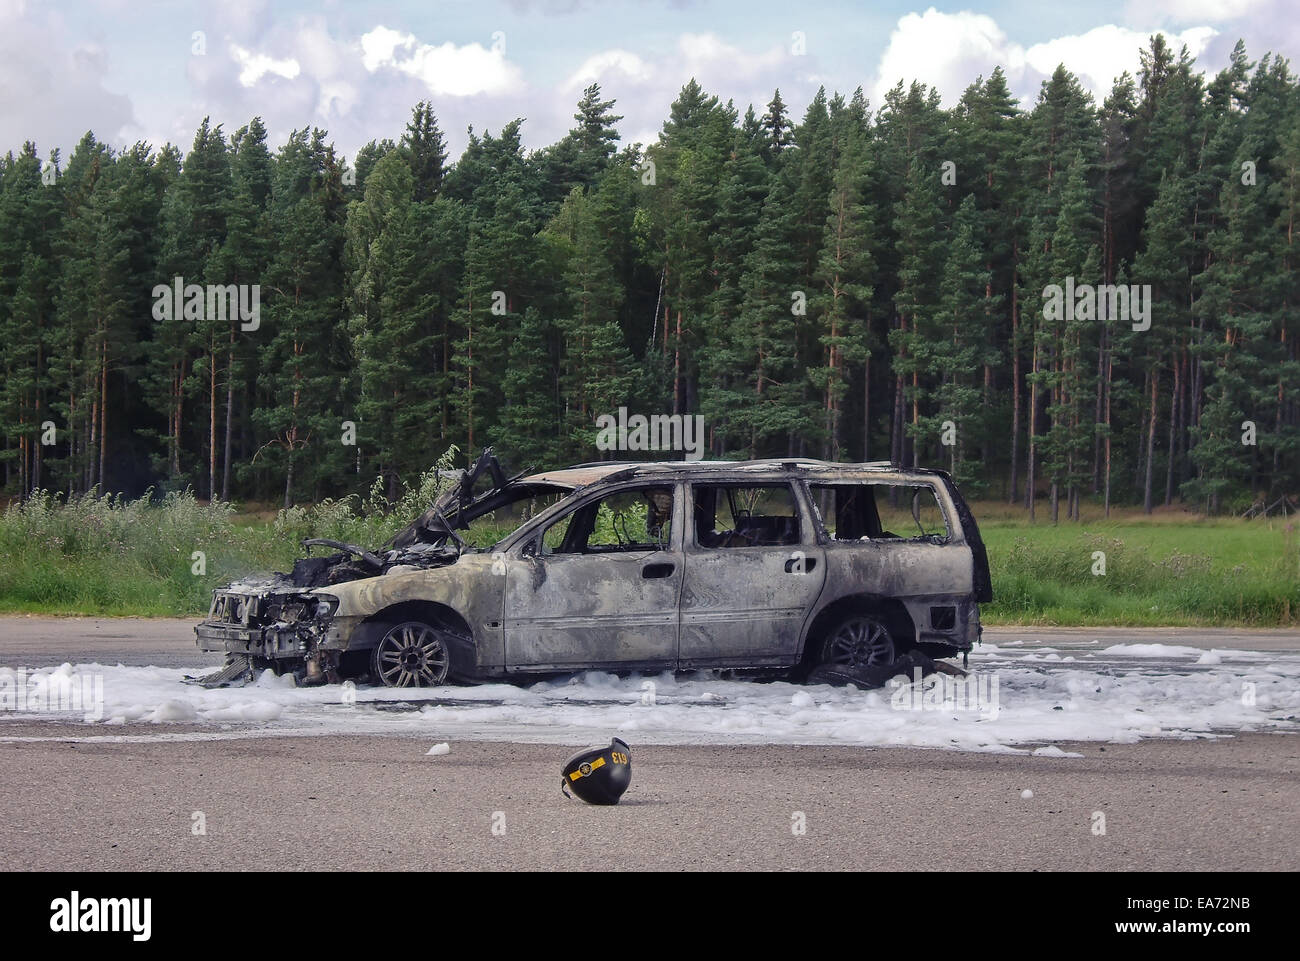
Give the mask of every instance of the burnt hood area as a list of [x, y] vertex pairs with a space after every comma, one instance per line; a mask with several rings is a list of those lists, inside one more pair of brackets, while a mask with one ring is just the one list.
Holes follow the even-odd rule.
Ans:
[[457, 470], [451, 476], [451, 484], [420, 517], [397, 533], [383, 548], [373, 551], [361, 546], [324, 538], [313, 538], [302, 541], [304, 548], [323, 547], [334, 548], [336, 552], [325, 556], [300, 558], [289, 573], [275, 573], [269, 586], [276, 588], [317, 588], [381, 575], [400, 567], [427, 569], [453, 564], [462, 552], [472, 550], [456, 531], [468, 529], [470, 521], [513, 500], [522, 493], [516, 482], [522, 474], [508, 479], [490, 447], [485, 449], [469, 470]]

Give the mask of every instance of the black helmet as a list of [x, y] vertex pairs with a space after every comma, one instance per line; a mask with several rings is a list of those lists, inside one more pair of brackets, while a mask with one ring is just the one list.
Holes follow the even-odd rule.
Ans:
[[618, 738], [613, 738], [609, 747], [591, 747], [576, 754], [563, 766], [562, 789], [567, 797], [569, 788], [580, 798], [590, 804], [607, 805], [616, 805], [631, 781], [630, 749], [627, 744]]

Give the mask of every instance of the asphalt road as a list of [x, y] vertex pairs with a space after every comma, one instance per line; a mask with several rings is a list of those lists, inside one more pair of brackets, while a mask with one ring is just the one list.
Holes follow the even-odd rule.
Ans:
[[[426, 756], [427, 741], [409, 737], [263, 737], [203, 740], [167, 740], [187, 726], [126, 725], [103, 737], [77, 726], [14, 720], [0, 725], [0, 865], [17, 870], [525, 869], [795, 870], [1300, 870], [1300, 735], [1258, 734], [1211, 740], [1059, 745], [1084, 757], [1062, 758], [891, 748], [813, 747], [633, 747], [633, 784], [621, 805], [598, 809], [560, 796], [558, 771], [572, 749], [563, 746], [456, 741], [447, 756]], [[186, 667], [210, 662], [192, 649], [189, 621], [0, 617], [0, 665], [38, 667], [67, 660]], [[1016, 629], [988, 632], [992, 643], [1065, 646], [1140, 642], [1264, 650], [1300, 650], [1300, 637], [1282, 632]]]
[[[1106, 870], [1300, 870], [1296, 791], [1300, 768], [1300, 737], [1255, 734], [1229, 740], [1068, 746], [1086, 757], [1069, 759], [913, 750], [804, 747], [633, 747], [633, 784], [618, 808], [596, 808], [561, 796], [558, 775], [569, 748], [459, 741], [447, 756], [424, 756], [425, 742], [407, 738], [269, 738], [239, 741], [106, 743], [48, 741], [0, 744], [0, 863], [13, 870], [507, 869], [584, 871], [597, 869]], [[200, 811], [205, 835], [194, 834]]]

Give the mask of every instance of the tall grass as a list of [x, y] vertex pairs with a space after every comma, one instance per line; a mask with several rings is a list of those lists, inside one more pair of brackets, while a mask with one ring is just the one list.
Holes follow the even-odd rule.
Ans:
[[[266, 521], [239, 514], [231, 504], [198, 502], [189, 492], [132, 500], [92, 494], [65, 500], [44, 492], [0, 512], [0, 612], [194, 616], [206, 610], [212, 587], [254, 573], [289, 569], [307, 537], [326, 537], [374, 548], [427, 508], [445, 486], [455, 451], [451, 451], [392, 502], [378, 480], [367, 495], [282, 510]], [[1292, 626], [1300, 619], [1300, 534], [1294, 521], [1199, 520], [1190, 516], [1087, 521], [1083, 524], [1029, 525], [1015, 515], [975, 505], [992, 566], [995, 600], [984, 608], [985, 623], [1066, 624]], [[1105, 553], [1105, 575], [1094, 575], [1094, 552]], [[196, 551], [204, 554], [205, 572], [194, 574]]]
[[[986, 622], [1070, 625], [1189, 625], [1292, 626], [1300, 619], [1300, 556], [1294, 524], [1283, 521], [1189, 520], [1176, 525], [1162, 519], [1151, 523], [1131, 521], [1086, 525], [1034, 526], [999, 521], [982, 526], [993, 572], [995, 599], [984, 611]], [[1104, 574], [1098, 561], [1104, 556]]]
[[0, 612], [191, 616], [206, 611], [212, 588], [255, 572], [286, 571], [303, 552], [301, 540], [311, 537], [325, 537], [369, 547], [380, 545], [427, 508], [446, 485], [454, 448], [394, 501], [385, 498], [379, 478], [368, 495], [281, 510], [270, 523], [246, 523], [229, 503], [199, 501], [189, 492], [129, 499], [94, 492], [64, 500], [43, 490], [23, 502], [14, 502], [0, 514]]

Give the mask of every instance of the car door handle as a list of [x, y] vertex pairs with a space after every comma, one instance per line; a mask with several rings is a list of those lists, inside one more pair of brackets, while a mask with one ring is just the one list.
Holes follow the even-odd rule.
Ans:
[[[793, 558], [789, 559], [785, 562], [784, 569], [786, 573], [810, 573], [815, 567], [817, 562], [815, 557], [805, 557], [803, 558]], [[799, 570], [796, 570], [796, 565], [803, 565]]]
[[675, 564], [671, 563], [655, 563], [646, 565], [642, 570], [642, 576], [644, 579], [665, 578], [671, 576], [675, 569]]

